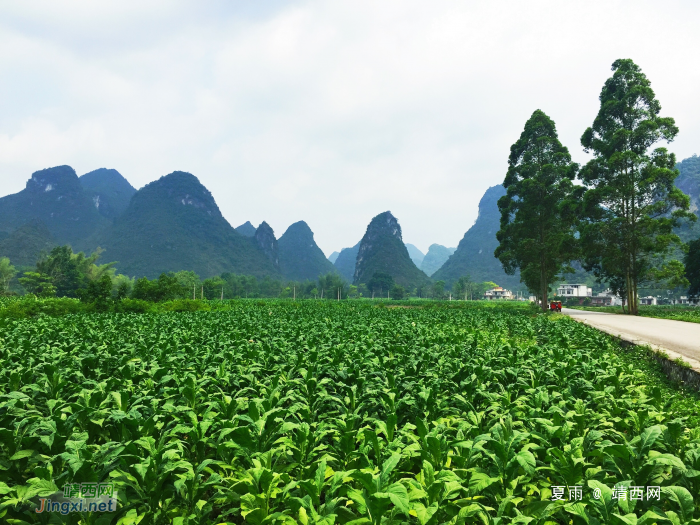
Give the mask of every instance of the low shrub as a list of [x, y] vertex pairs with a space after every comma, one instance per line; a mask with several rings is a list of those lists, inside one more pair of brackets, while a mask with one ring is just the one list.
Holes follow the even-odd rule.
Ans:
[[206, 301], [189, 299], [178, 299], [176, 300], [168, 301], [160, 305], [160, 311], [177, 312], [207, 311], [211, 310], [211, 306]]
[[21, 319], [35, 317], [42, 315], [57, 316], [80, 313], [86, 311], [86, 305], [81, 303], [79, 300], [71, 298], [58, 298], [42, 299], [30, 294], [26, 296], [5, 300], [0, 303], [0, 318]]
[[115, 302], [113, 308], [115, 312], [124, 313], [148, 313], [156, 311], [157, 308], [155, 304], [145, 300], [124, 298], [120, 301]]

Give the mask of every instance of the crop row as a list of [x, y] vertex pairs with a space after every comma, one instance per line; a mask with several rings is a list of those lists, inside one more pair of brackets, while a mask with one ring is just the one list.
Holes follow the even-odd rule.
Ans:
[[[651, 365], [626, 355], [611, 338], [567, 319], [537, 315], [515, 308], [377, 308], [364, 303], [233, 303], [227, 311], [189, 313], [84, 315], [4, 322], [0, 341], [0, 518], [10, 523], [142, 523], [287, 523], [420, 524], [589, 523], [700, 523], [700, 439], [698, 403], [664, 384]], [[114, 482], [121, 502], [117, 513], [53, 515], [34, 513], [38, 498], [48, 496], [68, 482]], [[619, 498], [619, 492], [639, 486], [660, 486], [660, 498]]]

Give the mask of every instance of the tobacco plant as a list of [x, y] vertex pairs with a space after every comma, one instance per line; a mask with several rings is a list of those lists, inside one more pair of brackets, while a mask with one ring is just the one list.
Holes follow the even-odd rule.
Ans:
[[[4, 321], [0, 329], [0, 519], [3, 523], [176, 524], [445, 524], [700, 524], [700, 406], [693, 395], [668, 382], [645, 356], [621, 349], [612, 338], [565, 318], [536, 315], [526, 308], [473, 306], [421, 308], [378, 308], [368, 303], [240, 302], [219, 311], [153, 314], [100, 314]], [[112, 482], [118, 490], [119, 506], [115, 513], [53, 514], [34, 512], [39, 497], [48, 497], [69, 482]], [[660, 486], [660, 499], [620, 499], [619, 491], [639, 486]], [[578, 486], [582, 498], [567, 499]], [[556, 487], [564, 487], [564, 498], [557, 498]]]

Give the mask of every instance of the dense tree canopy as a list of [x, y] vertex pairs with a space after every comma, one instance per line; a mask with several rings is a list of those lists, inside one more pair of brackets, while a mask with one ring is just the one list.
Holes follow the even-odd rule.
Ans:
[[382, 296], [386, 295], [388, 291], [392, 289], [395, 283], [393, 278], [390, 274], [383, 272], [375, 272], [367, 283], [367, 288], [373, 295]]
[[674, 119], [660, 116], [661, 107], [646, 76], [631, 59], [619, 59], [612, 64], [613, 76], [606, 81], [600, 95], [600, 109], [592, 126], [585, 131], [581, 139], [585, 151], [593, 153], [594, 157], [581, 172], [581, 179], [587, 187], [583, 204], [585, 219], [581, 226], [581, 238], [585, 256], [583, 266], [604, 281], [616, 283], [616, 287], [625, 293], [630, 313], [636, 314], [638, 309], [637, 291], [640, 283], [657, 275], [669, 275], [678, 265], [655, 267], [659, 257], [665, 255], [673, 244], [680, 244], [680, 238], [672, 232], [683, 217], [693, 217], [688, 212], [689, 198], [673, 185], [678, 173], [675, 156], [662, 147], [650, 150], [659, 141], [671, 142], [678, 132]]
[[558, 138], [554, 122], [542, 110], [536, 110], [527, 122], [519, 139], [511, 148], [508, 171], [504, 183], [507, 193], [497, 201], [501, 216], [500, 230], [496, 235], [500, 243], [494, 253], [500, 260], [506, 273], [513, 275], [519, 268], [522, 282], [541, 299], [542, 309], [546, 308], [549, 288], [568, 262], [575, 258], [574, 218], [567, 210], [567, 205], [574, 193], [573, 181], [578, 167], [573, 163], [567, 148], [562, 145]]
[[16, 274], [16, 269], [11, 263], [9, 258], [5, 257], [0, 257], [0, 295], [3, 295], [8, 292], [10, 282]]
[[32, 272], [26, 272], [20, 281], [27, 291], [39, 295], [56, 295], [60, 297], [79, 297], [79, 290], [84, 290], [89, 282], [98, 280], [104, 275], [112, 277], [115, 271], [112, 263], [97, 265], [96, 262], [102, 253], [99, 249], [89, 256], [81, 252], [74, 254], [70, 246], [56, 246], [46, 257], [42, 257], [36, 264], [36, 269]]

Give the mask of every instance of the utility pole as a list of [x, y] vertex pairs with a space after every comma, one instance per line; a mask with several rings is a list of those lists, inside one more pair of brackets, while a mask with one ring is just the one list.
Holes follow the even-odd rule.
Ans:
[[197, 299], [196, 298], [196, 284], [193, 284], [193, 300]]
[[223, 301], [223, 287], [222, 285], [221, 292], [221, 301]]
[[293, 286], [293, 299], [295, 302], [295, 286]]
[[202, 284], [201, 290], [201, 294], [200, 299], [203, 300], [203, 286]]

